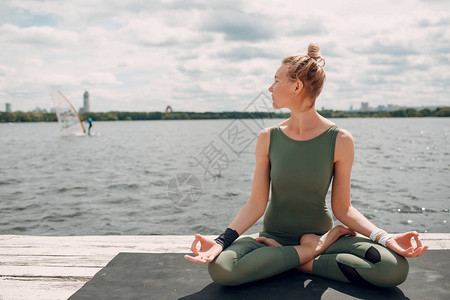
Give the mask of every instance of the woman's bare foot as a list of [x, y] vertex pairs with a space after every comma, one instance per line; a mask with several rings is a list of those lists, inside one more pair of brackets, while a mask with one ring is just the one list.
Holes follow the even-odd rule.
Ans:
[[340, 237], [344, 235], [356, 235], [355, 231], [342, 225], [337, 225], [329, 231], [323, 235], [319, 236], [314, 234], [306, 234], [301, 237], [300, 241], [300, 245], [308, 246], [313, 248], [316, 253], [316, 256], [321, 254], [330, 246]]
[[[311, 261], [317, 256], [321, 254], [330, 246], [340, 237], [347, 234], [352, 235], [356, 235], [355, 231], [341, 225], [337, 225], [325, 234], [320, 236], [313, 234], [306, 234], [301, 237], [299, 246], [294, 246], [298, 253], [301, 265], [296, 269], [302, 271], [312, 270], [312, 265]], [[305, 266], [306, 268], [301, 267]]]
[[261, 242], [267, 245], [267, 246], [271, 246], [278, 247], [283, 246], [273, 239], [265, 237], [257, 237], [256, 240], [257, 242]]

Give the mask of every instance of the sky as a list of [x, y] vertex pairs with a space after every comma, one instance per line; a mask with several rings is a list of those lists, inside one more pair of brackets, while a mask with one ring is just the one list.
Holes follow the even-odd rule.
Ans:
[[361, 107], [361, 102], [369, 102], [371, 107], [390, 104], [415, 107], [428, 106], [450, 106], [450, 1], [390, 0], [364, 1], [347, 1], [251, 0], [247, 1], [117, 0], [0, 0], [0, 110], [4, 111], [5, 103], [11, 103], [13, 110], [29, 111], [37, 107], [51, 109], [51, 95], [59, 90], [77, 107], [82, 107], [83, 91], [89, 91], [91, 111], [164, 111], [168, 104], [176, 111], [242, 111], [263, 91], [270, 96], [267, 90], [283, 57], [298, 53], [306, 53], [309, 42], [317, 42], [327, 63], [324, 67], [327, 77], [324, 88], [316, 103], [316, 107], [339, 110]]

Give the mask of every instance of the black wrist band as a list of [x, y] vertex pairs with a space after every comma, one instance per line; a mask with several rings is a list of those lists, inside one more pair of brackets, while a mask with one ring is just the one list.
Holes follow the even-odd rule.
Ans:
[[214, 241], [219, 244], [222, 245], [224, 251], [224, 249], [225, 249], [235, 241], [239, 236], [239, 235], [235, 230], [228, 228], [227, 228], [225, 232], [218, 236]]

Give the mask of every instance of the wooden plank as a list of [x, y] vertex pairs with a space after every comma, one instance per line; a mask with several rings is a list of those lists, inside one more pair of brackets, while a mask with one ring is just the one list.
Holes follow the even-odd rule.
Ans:
[[88, 267], [90, 268], [82, 267], [54, 267], [32, 266], [20, 266], [13, 265], [9, 266], [0, 266], [0, 276], [4, 276], [29, 277], [92, 277], [104, 266], [96, 267]]
[[18, 300], [27, 299], [25, 300], [33, 299], [38, 300], [42, 299], [55, 300], [67, 299], [69, 297], [84, 285], [90, 278], [39, 278], [17, 277], [0, 277], [0, 299], [5, 300]]
[[[188, 253], [194, 236], [32, 236], [0, 235], [0, 299], [66, 299], [76, 291], [115, 256], [120, 252], [169, 253]], [[433, 250], [450, 249], [450, 234], [432, 233], [421, 234], [422, 242]], [[217, 236], [207, 236], [213, 239]], [[254, 238], [257, 234], [251, 234]]]
[[[109, 254], [118, 251], [138, 252], [161, 253], [169, 252], [174, 253], [181, 253], [190, 252], [189, 248], [193, 238], [192, 236], [98, 236], [66, 237], [26, 236], [0, 236], [0, 255], [38, 255], [77, 255], [81, 253], [100, 254]], [[426, 245], [430, 245], [435, 249], [442, 248], [449, 249], [450, 234], [422, 234], [422, 239]]]
[[16, 255], [29, 255], [33, 254], [48, 255], [76, 255], [80, 253], [89, 253], [93, 254], [110, 253], [117, 253], [122, 251], [135, 252], [166, 253], [164, 252], [181, 253], [189, 252], [190, 245], [194, 237], [184, 236], [151, 236], [139, 237], [119, 236], [59, 237], [9, 236], [0, 239], [0, 255], [5, 255], [9, 254]]
[[92, 236], [70, 237], [20, 236], [0, 236], [0, 299], [66, 299], [75, 292], [97, 272], [103, 267], [116, 255], [120, 252], [177, 252], [181, 253], [188, 252], [193, 236]]
[[97, 267], [103, 265], [104, 261], [111, 260], [114, 256], [113, 254], [107, 255], [39, 255], [11, 255], [0, 255], [0, 267], [3, 266], [13, 265], [18, 266], [25, 266], [32, 265], [36, 266], [59, 267], [65, 266], [66, 267], [80, 266], [87, 267]]

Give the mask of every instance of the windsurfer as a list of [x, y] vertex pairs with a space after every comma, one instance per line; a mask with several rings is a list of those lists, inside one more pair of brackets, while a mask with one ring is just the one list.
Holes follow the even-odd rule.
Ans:
[[88, 135], [90, 135], [90, 131], [92, 126], [92, 123], [93, 121], [91, 117], [89, 117], [87, 121], [88, 125], [89, 123], [88, 131]]

